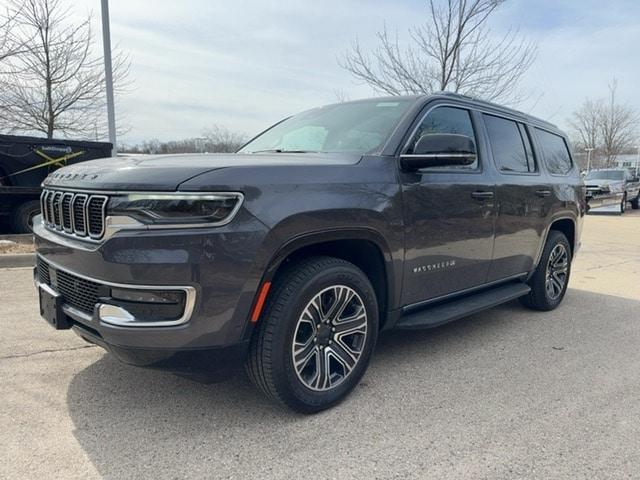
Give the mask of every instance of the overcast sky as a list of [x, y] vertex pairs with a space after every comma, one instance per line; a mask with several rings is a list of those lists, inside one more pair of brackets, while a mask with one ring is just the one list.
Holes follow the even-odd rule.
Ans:
[[[423, 20], [426, 10], [424, 0], [182, 0], [178, 2], [139, 0], [111, 0], [112, 41], [131, 55], [133, 90], [119, 100], [118, 106], [131, 129], [124, 140], [130, 142], [153, 138], [164, 140], [199, 136], [203, 128], [216, 124], [251, 135], [285, 116], [311, 107], [336, 101], [336, 91], [342, 91], [351, 99], [372, 96], [369, 87], [356, 84], [337, 64], [337, 58], [357, 36], [363, 44], [373, 44], [375, 34], [384, 24], [402, 33]], [[497, 34], [515, 28], [539, 45], [538, 59], [524, 81], [523, 88], [532, 92], [531, 99], [519, 108], [563, 126], [571, 111], [588, 96], [605, 96], [608, 80], [618, 77], [620, 98], [640, 108], [640, 61], [640, 3], [635, 0], [615, 0], [607, 2], [595, 0], [510, 0], [492, 17], [491, 26]], [[75, 0], [79, 12], [86, 12], [88, 2]], [[94, 16], [99, 16], [99, 2], [95, 0]]]

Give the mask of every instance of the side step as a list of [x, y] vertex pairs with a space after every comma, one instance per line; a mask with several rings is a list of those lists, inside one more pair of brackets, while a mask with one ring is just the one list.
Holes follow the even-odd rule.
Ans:
[[395, 329], [419, 329], [432, 328], [476, 313], [516, 299], [529, 293], [531, 287], [521, 282], [516, 282], [494, 288], [460, 298], [453, 299], [445, 303], [440, 303], [415, 312], [405, 314], [396, 322]]

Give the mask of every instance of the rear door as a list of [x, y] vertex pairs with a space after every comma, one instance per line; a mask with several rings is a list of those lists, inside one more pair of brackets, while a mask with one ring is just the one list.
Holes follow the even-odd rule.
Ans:
[[403, 305], [410, 305], [480, 285], [486, 282], [492, 255], [494, 230], [495, 196], [495, 183], [484, 167], [487, 158], [482, 143], [477, 142], [477, 130], [478, 114], [461, 106], [441, 105], [430, 108], [418, 122], [403, 153], [410, 153], [417, 140], [425, 133], [445, 133], [462, 134], [473, 138], [478, 148], [478, 158], [472, 166], [449, 168], [431, 168], [409, 173], [400, 171], [403, 196], [406, 250], [404, 266]]
[[541, 171], [532, 146], [531, 133], [526, 125], [516, 120], [489, 114], [482, 114], [484, 124], [492, 158], [499, 175], [496, 188], [496, 198], [497, 214], [493, 260], [487, 281], [496, 281], [529, 272], [533, 267], [541, 241], [545, 233], [546, 219], [550, 214], [553, 203], [553, 195], [545, 176]]

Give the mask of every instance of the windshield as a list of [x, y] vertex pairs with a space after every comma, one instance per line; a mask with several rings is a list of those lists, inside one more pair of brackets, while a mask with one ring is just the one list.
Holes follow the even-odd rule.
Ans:
[[624, 172], [620, 170], [603, 170], [601, 171], [592, 171], [587, 174], [586, 179], [589, 180], [596, 180], [600, 179], [605, 180], [624, 180]]
[[415, 101], [411, 99], [383, 100], [379, 99], [330, 105], [298, 114], [276, 125], [247, 144], [239, 153], [292, 152], [358, 153], [362, 154], [379, 152], [408, 108]]

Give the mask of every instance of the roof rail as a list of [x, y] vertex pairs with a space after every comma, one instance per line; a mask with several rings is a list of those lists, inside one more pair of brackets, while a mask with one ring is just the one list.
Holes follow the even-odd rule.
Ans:
[[479, 105], [483, 105], [497, 109], [514, 113], [547, 125], [553, 127], [554, 129], [558, 129], [557, 125], [550, 122], [531, 115], [519, 110], [512, 108], [503, 106], [496, 103], [475, 98], [471, 96], [454, 92], [446, 91], [433, 92], [433, 95], [457, 98], [471, 101]]

